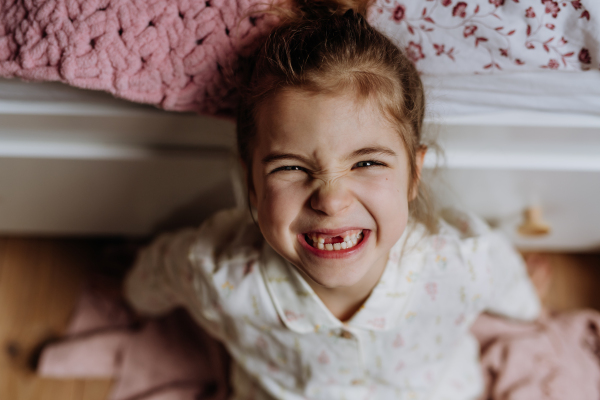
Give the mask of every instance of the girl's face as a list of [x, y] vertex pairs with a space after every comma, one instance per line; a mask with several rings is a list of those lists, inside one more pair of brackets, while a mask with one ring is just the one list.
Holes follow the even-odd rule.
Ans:
[[250, 199], [258, 214], [258, 223], [267, 242], [279, 253], [309, 278], [309, 284], [331, 289], [359, 287], [367, 282], [374, 286], [385, 267], [390, 249], [403, 233], [407, 223], [410, 182], [408, 157], [400, 136], [372, 101], [358, 102], [352, 93], [335, 95], [311, 94], [296, 90], [280, 92], [259, 107], [257, 119], [257, 133], [252, 166], [253, 188], [250, 193]]

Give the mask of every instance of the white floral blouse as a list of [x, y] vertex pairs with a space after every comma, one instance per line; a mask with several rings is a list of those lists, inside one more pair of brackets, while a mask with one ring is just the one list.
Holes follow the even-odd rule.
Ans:
[[162, 236], [141, 253], [125, 284], [127, 297], [135, 308], [146, 314], [159, 314], [178, 306], [185, 306], [201, 326], [224, 343], [234, 359], [232, 374], [233, 399], [410, 399], [475, 399], [482, 389], [478, 360], [478, 346], [468, 329], [482, 310], [520, 319], [533, 319], [538, 315], [540, 306], [520, 257], [508, 243], [473, 216], [454, 212], [446, 214], [438, 234], [426, 236], [424, 227], [418, 224], [407, 230], [392, 249], [383, 275], [362, 308], [345, 324], [334, 317], [296, 270], [265, 243], [260, 233], [244, 211], [232, 210], [218, 213], [200, 227]]

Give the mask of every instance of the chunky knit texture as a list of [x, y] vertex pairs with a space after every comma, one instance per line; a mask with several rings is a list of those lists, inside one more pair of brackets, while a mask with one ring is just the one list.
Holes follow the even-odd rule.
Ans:
[[152, 104], [169, 110], [192, 111], [208, 114], [231, 116], [236, 104], [236, 94], [228, 82], [229, 72], [235, 70], [240, 55], [247, 54], [269, 30], [276, 21], [273, 16], [253, 14], [265, 1], [256, 0], [3, 0], [0, 4], [0, 76], [21, 78], [31, 80], [60, 81], [77, 87], [107, 91], [118, 97], [137, 102]]

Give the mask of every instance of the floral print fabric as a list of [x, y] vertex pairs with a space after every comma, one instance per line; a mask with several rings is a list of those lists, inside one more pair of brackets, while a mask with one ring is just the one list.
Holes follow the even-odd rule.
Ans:
[[533, 319], [539, 314], [539, 303], [519, 257], [510, 246], [474, 217], [454, 212], [446, 215], [438, 235], [427, 235], [420, 224], [408, 229], [392, 249], [383, 275], [362, 308], [345, 324], [335, 318], [293, 266], [283, 259], [264, 242], [260, 233], [243, 210], [218, 213], [200, 228], [162, 236], [142, 252], [126, 283], [126, 294], [134, 307], [145, 313], [158, 314], [177, 306], [185, 306], [202, 327], [225, 344], [234, 360], [232, 379], [235, 399], [408, 399], [463, 400], [476, 398], [482, 389], [476, 342], [469, 332], [470, 325], [483, 309], [520, 319]]
[[370, 22], [402, 48], [423, 74], [460, 74], [547, 70], [579, 71], [600, 68], [600, 34], [597, 19], [600, 14], [600, 2], [593, 0], [569, 0], [565, 1], [541, 0], [530, 1], [522, 0], [429, 0], [419, 1], [397, 0], [377, 0], [370, 10]]

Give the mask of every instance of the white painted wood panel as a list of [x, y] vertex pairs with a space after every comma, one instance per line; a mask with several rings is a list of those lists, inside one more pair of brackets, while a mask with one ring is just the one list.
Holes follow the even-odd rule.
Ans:
[[[516, 245], [524, 249], [538, 249], [568, 251], [596, 250], [600, 248], [600, 212], [597, 207], [600, 200], [600, 117], [566, 115], [524, 111], [486, 116], [449, 118], [443, 125], [429, 124], [429, 135], [435, 135], [444, 153], [440, 155], [430, 154], [427, 160], [428, 172], [425, 179], [429, 180], [439, 206], [453, 206], [474, 212], [506, 232]], [[537, 237], [526, 237], [517, 233], [517, 227], [523, 223], [523, 212], [530, 207], [540, 207], [545, 220], [552, 228], [548, 235]]]
[[235, 125], [230, 121], [191, 114], [172, 113], [116, 99], [105, 93], [80, 90], [56, 83], [27, 83], [16, 80], [0, 80], [0, 234], [63, 235], [146, 235], [161, 229], [196, 224], [218, 209], [235, 205], [231, 179], [231, 153], [235, 140]]
[[127, 159], [123, 158], [38, 158], [0, 157], [0, 234], [84, 235], [144, 235], [160, 230], [197, 224], [210, 214], [224, 207], [235, 206], [233, 191], [230, 178], [229, 157], [224, 151], [190, 155], [155, 154], [152, 158]]
[[[438, 171], [437, 176], [432, 181], [436, 199], [441, 206], [453, 206], [476, 213], [506, 233], [519, 248], [532, 250], [583, 251], [600, 249], [600, 175], [597, 171], [587, 172], [509, 169], [488, 169], [482, 170], [457, 168]], [[540, 207], [545, 221], [550, 225], [551, 231], [548, 235], [537, 237], [526, 237], [516, 231], [523, 222], [523, 211], [532, 206]]]

